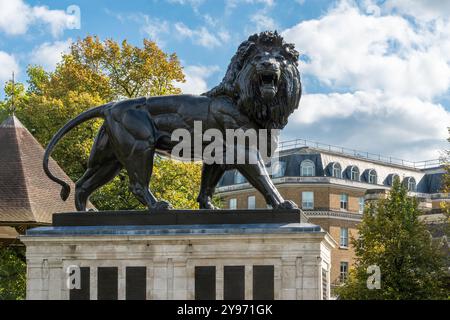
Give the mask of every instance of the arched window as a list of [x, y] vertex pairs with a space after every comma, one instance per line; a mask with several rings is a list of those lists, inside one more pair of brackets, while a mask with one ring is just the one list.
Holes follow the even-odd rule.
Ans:
[[407, 188], [408, 191], [412, 192], [416, 192], [416, 181], [414, 177], [407, 177], [404, 179], [404, 183]]
[[400, 182], [400, 178], [399, 175], [394, 173], [393, 175], [392, 173], [390, 178], [389, 185], [392, 186], [393, 186], [395, 180], [398, 179], [399, 179]]
[[305, 160], [301, 162], [301, 176], [315, 176], [315, 167], [314, 163], [310, 160]]
[[246, 181], [245, 177], [238, 171], [236, 169], [234, 177], [234, 183], [237, 184], [245, 183]]
[[351, 166], [350, 171], [350, 179], [354, 181], [359, 181], [360, 179], [360, 172], [358, 168], [359, 167], [353, 166]]
[[367, 180], [368, 183], [373, 184], [377, 184], [377, 174], [375, 170], [374, 169], [370, 169], [368, 173]]
[[332, 169], [332, 176], [336, 178], [342, 178], [342, 172], [341, 165], [339, 163], [335, 162], [334, 164], [333, 162]]

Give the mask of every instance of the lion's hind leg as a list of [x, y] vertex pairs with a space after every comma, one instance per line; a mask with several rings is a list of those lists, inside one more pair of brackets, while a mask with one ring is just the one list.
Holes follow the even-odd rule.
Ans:
[[168, 209], [172, 207], [167, 201], [158, 201], [149, 188], [150, 181], [152, 173], [154, 156], [157, 137], [157, 130], [153, 121], [146, 111], [132, 109], [127, 111], [121, 116], [121, 120], [113, 123], [111, 130], [113, 137], [115, 152], [119, 160], [127, 171], [130, 182], [129, 188], [139, 201], [150, 209]]
[[114, 178], [118, 174], [122, 167], [120, 163], [115, 156], [113, 152], [104, 126], [102, 126], [94, 142], [88, 163], [88, 168], [81, 178], [76, 182], [75, 195], [75, 205], [78, 211], [85, 211], [89, 197], [94, 191]]
[[225, 167], [223, 165], [214, 163], [215, 164], [203, 164], [202, 170], [201, 183], [200, 191], [197, 200], [199, 204], [199, 209], [217, 209], [212, 203], [212, 198], [215, 191], [215, 188], [220, 179], [225, 171]]

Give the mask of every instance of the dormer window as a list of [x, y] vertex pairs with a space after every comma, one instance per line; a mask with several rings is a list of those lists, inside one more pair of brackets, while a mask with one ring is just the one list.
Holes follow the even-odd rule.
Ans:
[[371, 184], [377, 184], [377, 174], [375, 170], [374, 169], [370, 169], [368, 173], [367, 180], [368, 183]]
[[342, 172], [341, 165], [339, 163], [335, 162], [334, 164], [333, 162], [332, 169], [332, 176], [336, 178], [342, 178]]
[[404, 180], [404, 184], [409, 192], [416, 192], [416, 181], [414, 177], [406, 177]]
[[315, 167], [314, 163], [310, 160], [305, 160], [301, 162], [301, 176], [315, 176]]
[[389, 183], [390, 186], [393, 186], [395, 180], [398, 179], [400, 182], [400, 178], [398, 174], [391, 174], [391, 175]]
[[353, 166], [351, 166], [350, 171], [350, 179], [354, 181], [359, 181], [360, 179], [360, 172], [358, 168], [359, 167]]
[[241, 184], [246, 182], [246, 180], [244, 176], [238, 171], [236, 169], [234, 177], [234, 183], [237, 184]]

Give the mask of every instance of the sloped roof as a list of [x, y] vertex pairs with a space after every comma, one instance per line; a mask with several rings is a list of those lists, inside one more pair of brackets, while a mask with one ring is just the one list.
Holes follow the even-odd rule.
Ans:
[[12, 227], [3, 226], [0, 226], [0, 239], [16, 239], [19, 235], [16, 230]]
[[[0, 224], [6, 225], [25, 224], [46, 224], [51, 223], [53, 212], [75, 211], [73, 191], [66, 202], [60, 199], [60, 186], [49, 179], [45, 174], [42, 167], [44, 149], [39, 143], [15, 116], [9, 116], [0, 126]], [[74, 191], [74, 184], [54, 160], [50, 158], [49, 165], [50, 170], [69, 183]]]

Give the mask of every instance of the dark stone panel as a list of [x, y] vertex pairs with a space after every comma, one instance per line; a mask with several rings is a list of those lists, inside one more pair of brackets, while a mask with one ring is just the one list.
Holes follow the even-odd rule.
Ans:
[[146, 267], [126, 267], [126, 300], [146, 300], [146, 292], [147, 288], [146, 281]]
[[98, 279], [97, 284], [98, 296], [98, 300], [118, 300], [118, 267], [98, 267], [98, 273], [97, 277]]
[[245, 300], [245, 266], [224, 266], [224, 300]]
[[195, 300], [216, 300], [216, 266], [195, 266]]
[[110, 226], [157, 225], [182, 225], [205, 224], [244, 224], [267, 223], [296, 223], [300, 222], [300, 210], [296, 209], [276, 210], [258, 209], [252, 210], [175, 210], [153, 211], [150, 213], [147, 211], [112, 211], [90, 212], [81, 212], [59, 213], [53, 215], [53, 226], [102, 226], [106, 225]]
[[253, 300], [274, 300], [274, 265], [254, 265], [253, 268]]
[[71, 289], [69, 292], [69, 299], [72, 300], [90, 300], [90, 268], [88, 267], [81, 267], [80, 270], [80, 278], [81, 276], [80, 283], [80, 289]]
[[328, 287], [327, 278], [327, 274], [326, 270], [322, 268], [322, 298], [323, 300], [327, 300], [328, 293], [327, 291]]

